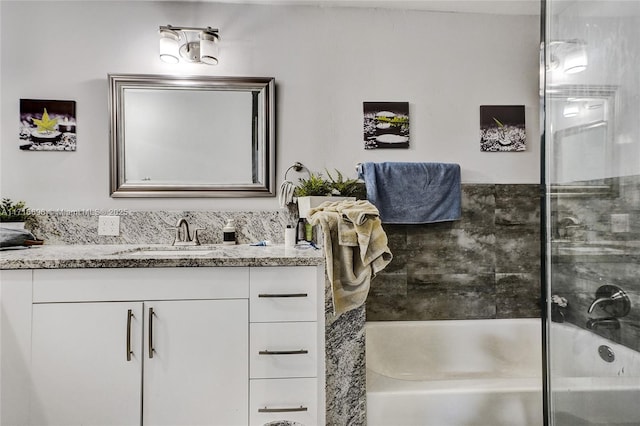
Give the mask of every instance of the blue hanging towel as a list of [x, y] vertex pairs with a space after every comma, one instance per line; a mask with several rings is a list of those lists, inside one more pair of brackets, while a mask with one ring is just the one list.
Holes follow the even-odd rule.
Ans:
[[372, 163], [368, 162], [362, 164], [359, 168], [359, 177], [365, 181], [368, 200], [378, 208], [382, 222], [389, 224], [419, 224], [458, 220], [461, 216], [461, 189], [460, 168], [459, 164], [443, 163], [394, 162]]

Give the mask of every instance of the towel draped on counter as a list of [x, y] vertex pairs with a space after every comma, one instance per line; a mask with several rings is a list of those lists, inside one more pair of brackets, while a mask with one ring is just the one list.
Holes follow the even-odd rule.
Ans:
[[22, 229], [13, 229], [2, 227], [2, 224], [0, 222], [0, 248], [19, 247], [23, 247], [27, 246], [26, 241], [35, 241], [36, 239], [30, 231]]
[[359, 168], [359, 177], [365, 181], [368, 200], [379, 209], [382, 222], [392, 224], [416, 224], [458, 220], [461, 216], [461, 189], [460, 166], [452, 163], [390, 162], [381, 163], [363, 163]]
[[331, 284], [334, 313], [340, 314], [361, 306], [365, 301], [368, 294], [371, 279], [391, 262], [392, 254], [387, 246], [388, 240], [380, 222], [378, 210], [367, 200], [356, 201], [324, 202], [319, 206], [310, 210], [307, 216], [310, 224], [322, 226], [327, 270], [327, 274]]

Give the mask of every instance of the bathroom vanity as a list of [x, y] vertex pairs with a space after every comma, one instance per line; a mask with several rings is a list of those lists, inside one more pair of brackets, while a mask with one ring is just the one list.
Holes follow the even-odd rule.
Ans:
[[323, 257], [320, 251], [287, 250], [283, 247], [216, 246], [178, 253], [153, 247], [115, 246], [45, 246], [33, 249], [2, 253], [2, 405], [2, 424], [205, 425], [261, 425], [276, 420], [289, 420], [308, 425], [325, 424], [325, 310]]

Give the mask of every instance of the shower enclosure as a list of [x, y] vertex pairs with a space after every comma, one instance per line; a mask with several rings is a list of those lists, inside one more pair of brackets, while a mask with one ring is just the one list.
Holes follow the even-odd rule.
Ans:
[[544, 106], [543, 181], [545, 190], [544, 263], [546, 309], [544, 339], [546, 350], [545, 400], [548, 424], [557, 426], [598, 425], [640, 425], [640, 1], [570, 1], [546, 0], [543, 6], [541, 63], [541, 88]]

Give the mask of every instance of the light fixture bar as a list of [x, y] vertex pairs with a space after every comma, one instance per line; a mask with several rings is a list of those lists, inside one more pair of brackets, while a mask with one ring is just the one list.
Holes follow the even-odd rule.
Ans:
[[161, 31], [163, 30], [182, 31], [196, 32], [199, 31], [215, 33], [217, 34], [219, 31], [219, 29], [210, 27], [203, 28], [201, 27], [176, 27], [171, 25], [167, 25], [165, 26], [160, 26], [159, 29]]

